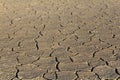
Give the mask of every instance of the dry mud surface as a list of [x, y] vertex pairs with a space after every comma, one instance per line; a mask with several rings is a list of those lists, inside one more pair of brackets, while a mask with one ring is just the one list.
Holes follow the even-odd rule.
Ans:
[[109, 80], [107, 79], [116, 80], [120, 80], [120, 0], [0, 0], [0, 80]]

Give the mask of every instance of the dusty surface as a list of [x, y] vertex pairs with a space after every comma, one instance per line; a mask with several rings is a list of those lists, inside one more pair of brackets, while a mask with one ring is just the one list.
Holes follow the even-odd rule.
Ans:
[[109, 79], [120, 80], [120, 0], [0, 0], [0, 80], [102, 80]]

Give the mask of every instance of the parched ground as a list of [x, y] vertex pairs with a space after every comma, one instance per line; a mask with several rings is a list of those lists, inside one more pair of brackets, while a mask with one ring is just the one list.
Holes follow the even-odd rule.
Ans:
[[120, 0], [0, 0], [0, 80], [120, 80]]

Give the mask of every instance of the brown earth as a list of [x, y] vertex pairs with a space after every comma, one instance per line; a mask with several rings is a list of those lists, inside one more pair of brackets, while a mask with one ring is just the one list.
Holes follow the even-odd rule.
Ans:
[[120, 0], [0, 0], [0, 80], [109, 80], [107, 79], [116, 80], [120, 80]]

